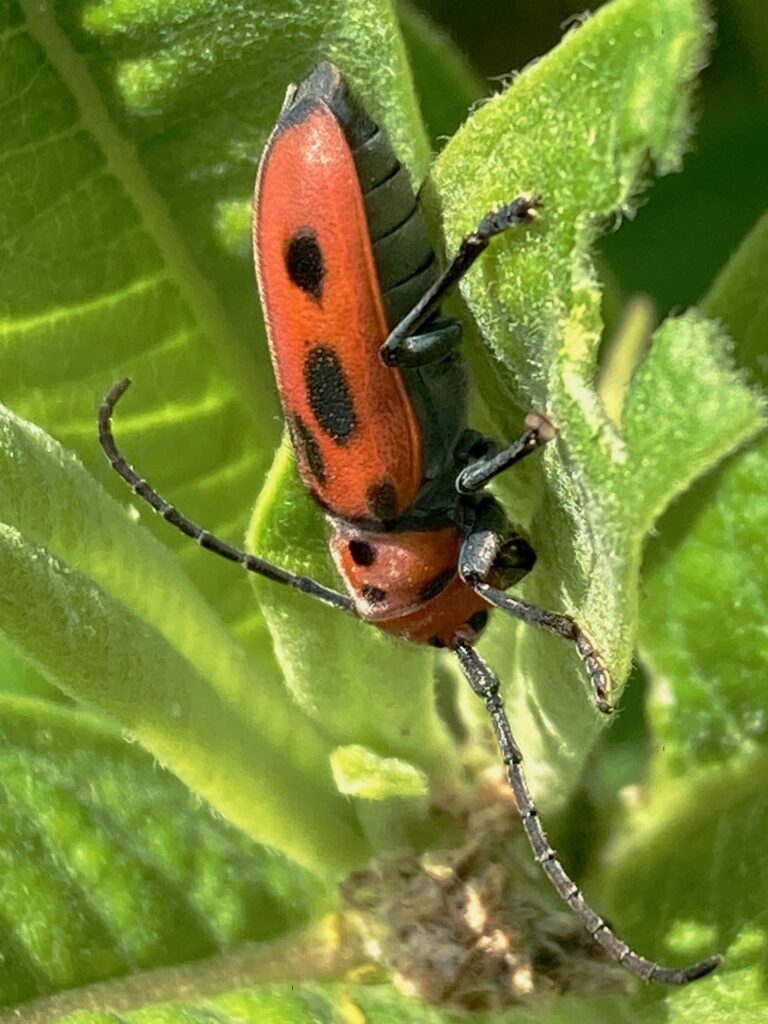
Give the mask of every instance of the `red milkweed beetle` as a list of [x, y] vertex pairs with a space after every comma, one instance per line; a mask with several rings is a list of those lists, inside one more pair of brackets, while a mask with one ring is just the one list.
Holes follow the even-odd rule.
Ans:
[[589, 677], [597, 708], [610, 714], [608, 672], [590, 640], [571, 617], [539, 608], [504, 592], [532, 569], [536, 557], [526, 540], [512, 530], [498, 502], [483, 488], [491, 479], [554, 437], [555, 429], [543, 414], [532, 414], [520, 439], [505, 449], [466, 426], [466, 377], [459, 354], [460, 324], [440, 315], [439, 304], [498, 233], [534, 220], [540, 199], [521, 197], [487, 216], [462, 243], [446, 270], [440, 272], [408, 177], [383, 130], [372, 121], [331, 63], [322, 61], [300, 85], [291, 87], [260, 164], [254, 207], [254, 246], [258, 279], [274, 368], [301, 478], [329, 519], [333, 557], [350, 597], [238, 549], [197, 526], [162, 497], [126, 463], [113, 438], [111, 422], [114, 406], [131, 382], [127, 378], [112, 386], [99, 411], [99, 440], [113, 467], [164, 519], [208, 549], [256, 573], [295, 588], [407, 640], [452, 649], [473, 691], [485, 702], [529, 844], [552, 885], [607, 954], [643, 979], [680, 986], [711, 973], [721, 961], [717, 955], [682, 969], [666, 968], [633, 952], [589, 906], [551, 849], [529, 792], [496, 677], [473, 648], [493, 608], [572, 641]]

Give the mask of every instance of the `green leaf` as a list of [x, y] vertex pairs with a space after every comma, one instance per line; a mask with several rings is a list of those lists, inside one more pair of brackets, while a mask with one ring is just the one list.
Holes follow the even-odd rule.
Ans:
[[382, 758], [360, 744], [337, 748], [333, 753], [331, 762], [337, 786], [341, 793], [370, 800], [384, 800], [396, 797], [422, 797], [428, 794], [427, 780], [423, 773], [406, 762], [395, 758]]
[[[766, 521], [764, 486], [768, 448], [764, 437], [744, 451], [735, 453], [695, 486], [661, 519], [659, 536], [649, 545], [641, 649], [651, 677], [650, 713], [655, 752], [650, 786], [613, 845], [601, 872], [634, 937], [661, 956], [661, 937], [680, 957], [718, 948], [727, 958], [705, 997], [695, 987], [670, 999], [670, 1021], [688, 1022], [705, 1017], [724, 1021], [758, 1020], [763, 1012], [762, 969], [766, 946], [764, 909], [768, 894], [768, 881], [762, 853], [768, 840], [768, 806], [764, 676], [768, 647], [765, 640], [767, 563], [764, 548]], [[764, 306], [767, 287], [768, 218], [762, 219], [722, 271], [701, 307], [729, 329], [739, 359], [765, 380], [760, 357], [765, 348]], [[681, 405], [686, 421], [698, 419], [709, 398], [703, 390], [697, 406]], [[729, 405], [711, 414], [716, 424], [729, 419]], [[630, 885], [634, 899], [628, 906], [622, 896]], [[642, 913], [646, 905], [653, 905], [653, 914]]]
[[[662, 520], [660, 537], [650, 547], [641, 651], [655, 682], [652, 697], [653, 727], [665, 748], [664, 771], [687, 772], [693, 763], [719, 761], [733, 753], [753, 751], [765, 744], [768, 732], [765, 704], [765, 667], [768, 657], [765, 623], [768, 619], [768, 557], [764, 540], [768, 529], [764, 482], [768, 471], [768, 441], [764, 439], [730, 459], [700, 483]], [[703, 303], [704, 311], [720, 320], [735, 340], [738, 361], [750, 367], [761, 381], [768, 384], [764, 361], [768, 333], [765, 316], [768, 311], [768, 218], [763, 218], [726, 266]], [[728, 431], [730, 409], [714, 410], [712, 421]], [[703, 395], [695, 409], [685, 407], [687, 420], [707, 401]]]
[[707, 315], [720, 321], [736, 343], [739, 360], [764, 384], [768, 375], [765, 364], [766, 318], [768, 311], [768, 297], [765, 292], [766, 262], [768, 255], [768, 213], [761, 218], [723, 269], [701, 304]]
[[8, 641], [66, 692], [117, 720], [187, 783], [253, 836], [280, 848], [322, 871], [361, 856], [363, 846], [346, 806], [333, 789], [326, 746], [286, 696], [268, 668], [240, 647], [186, 578], [173, 557], [95, 484], [80, 464], [44, 433], [0, 408], [0, 463], [4, 485], [0, 515], [17, 525], [0, 524], [0, 563], [3, 567], [0, 626]]
[[353, 801], [361, 824], [371, 845], [377, 852], [398, 851], [414, 848], [420, 848], [434, 838], [435, 830], [429, 826], [430, 796], [430, 783], [426, 773], [403, 759], [379, 756], [376, 752], [359, 744], [350, 744], [336, 748], [331, 755], [331, 765], [338, 790]]
[[[688, 100], [692, 78], [703, 60], [710, 27], [698, 0], [618, 0], [605, 6], [551, 52], [519, 76], [509, 90], [479, 108], [438, 158], [433, 176], [451, 248], [490, 209], [520, 193], [540, 193], [544, 203], [539, 226], [498, 240], [464, 282], [462, 292], [493, 354], [473, 358], [478, 387], [497, 436], [506, 442], [521, 434], [521, 410], [544, 409], [560, 427], [559, 435], [538, 461], [498, 482], [505, 503], [527, 522], [539, 562], [521, 592], [541, 605], [573, 613], [596, 641], [620, 687], [631, 664], [637, 625], [637, 592], [641, 545], [655, 515], [693, 478], [760, 427], [760, 406], [716, 356], [715, 330], [693, 315], [667, 324], [658, 335], [659, 348], [633, 382], [627, 396], [627, 421], [617, 428], [606, 413], [593, 386], [601, 328], [600, 289], [588, 249], [606, 219], [630, 208], [652, 162], [659, 173], [678, 168], [689, 131]], [[536, 794], [561, 800], [577, 775], [598, 728], [575, 653], [553, 638], [497, 622], [485, 648], [507, 684], [515, 727], [522, 736]], [[660, 427], [644, 435], [634, 427], [653, 425], [650, 397], [663, 387], [671, 361], [681, 359], [679, 405], [695, 407], [715, 376], [728, 408], [717, 425], [696, 420], [690, 434], [681, 425], [674, 458], [689, 468], [681, 475], [657, 462]], [[659, 402], [657, 415], [669, 415]]]
[[[107, 40], [83, 33], [80, 4], [58, 9], [63, 21], [56, 21], [52, 8], [11, 2], [7, 9], [11, 28], [2, 39], [2, 89], [6, 104], [6, 148], [0, 217], [4, 241], [3, 274], [5, 283], [0, 361], [5, 401], [53, 433], [108, 479], [94, 439], [94, 417], [99, 399], [111, 382], [128, 371], [137, 377], [136, 400], [126, 424], [126, 437], [149, 471], [170, 486], [179, 500], [189, 502], [211, 527], [227, 533], [238, 521], [228, 510], [241, 508], [240, 523], [275, 438], [255, 431], [246, 394], [264, 392], [249, 325], [259, 323], [244, 259], [237, 265], [214, 237], [215, 193], [189, 189], [169, 212], [174, 188], [166, 171], [170, 159], [187, 181], [200, 181], [216, 147], [189, 152], [192, 133], [199, 139], [200, 116], [183, 131], [159, 139], [146, 119], [132, 122], [115, 91]], [[228, 586], [222, 565], [198, 571], [189, 551], [178, 545], [201, 586], [230, 620], [253, 638], [254, 612], [242, 590]], [[249, 313], [231, 307], [215, 285], [236, 276]], [[216, 116], [219, 153], [223, 139], [221, 116]], [[137, 437], [152, 435], [144, 451], [135, 444]], [[141, 29], [133, 26], [133, 46], [140, 46]], [[209, 257], [205, 270], [195, 257]]]
[[647, 533], [671, 500], [709, 467], [761, 428], [764, 422], [761, 395], [745, 386], [743, 377], [733, 372], [732, 343], [720, 328], [693, 310], [679, 317], [669, 318], [653, 336], [651, 351], [634, 375], [623, 412], [624, 436], [628, 450], [634, 507], [627, 502], [627, 511], [642, 532]]
[[687, 1022], [702, 1018], [736, 1024], [764, 1015], [762, 981], [766, 947], [764, 912], [768, 883], [764, 854], [768, 825], [768, 801], [766, 795], [768, 760], [764, 754], [733, 759], [715, 770], [693, 770], [675, 782], [667, 780], [651, 788], [647, 801], [632, 814], [601, 870], [601, 881], [610, 890], [606, 910], [620, 912], [629, 938], [656, 956], [682, 961], [717, 951], [725, 955], [724, 965], [704, 986], [695, 985], [668, 996], [669, 1021]]
[[2, 918], [0, 929], [0, 1005], [6, 1005], [141, 969], [208, 957], [249, 939], [267, 939], [306, 920], [324, 894], [319, 885], [284, 858], [255, 846], [214, 815], [136, 745], [128, 745], [119, 731], [84, 712], [55, 708], [46, 702], [6, 696], [0, 698], [0, 843]]

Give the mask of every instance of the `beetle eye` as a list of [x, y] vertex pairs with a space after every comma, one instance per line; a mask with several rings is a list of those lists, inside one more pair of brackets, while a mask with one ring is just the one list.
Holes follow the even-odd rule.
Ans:
[[472, 615], [468, 621], [468, 625], [474, 632], [480, 634], [487, 624], [489, 616], [489, 612], [486, 610], [479, 610]]
[[518, 535], [513, 535], [504, 542], [494, 562], [491, 573], [492, 583], [504, 591], [523, 579], [532, 569], [536, 561], [535, 553], [527, 541]]

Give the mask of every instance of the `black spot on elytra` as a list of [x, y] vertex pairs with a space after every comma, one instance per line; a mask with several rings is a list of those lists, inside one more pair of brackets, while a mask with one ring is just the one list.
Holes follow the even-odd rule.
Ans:
[[361, 591], [363, 598], [371, 604], [381, 604], [386, 598], [386, 591], [379, 587], [366, 584], [362, 586]]
[[324, 460], [321, 449], [316, 438], [310, 429], [300, 416], [295, 415], [291, 425], [291, 434], [294, 446], [300, 459], [306, 463], [313, 475], [320, 485], [325, 485], [327, 479]]
[[468, 625], [477, 633], [481, 632], [485, 627], [489, 618], [489, 614], [487, 610], [479, 610], [472, 615], [468, 621]]
[[376, 555], [375, 548], [368, 542], [356, 539], [352, 539], [349, 543], [348, 547], [353, 561], [358, 565], [368, 567], [374, 563]]
[[322, 430], [338, 444], [343, 446], [349, 441], [357, 426], [357, 419], [354, 408], [351, 389], [346, 374], [334, 349], [325, 345], [316, 345], [309, 351], [304, 364], [304, 378], [310, 404], [313, 412]]
[[286, 269], [292, 282], [318, 302], [322, 299], [324, 277], [326, 273], [325, 261], [315, 231], [307, 227], [300, 227], [287, 242], [284, 254]]
[[454, 569], [449, 569], [442, 572], [426, 583], [420, 588], [418, 596], [419, 601], [424, 602], [428, 601], [439, 595], [443, 591], [453, 578], [455, 574]]
[[373, 519], [384, 521], [395, 518], [397, 511], [397, 496], [394, 486], [391, 482], [385, 481], [368, 487], [367, 496], [368, 505]]

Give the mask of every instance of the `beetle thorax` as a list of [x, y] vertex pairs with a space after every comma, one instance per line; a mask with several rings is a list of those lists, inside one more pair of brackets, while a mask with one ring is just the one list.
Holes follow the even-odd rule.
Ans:
[[460, 639], [473, 643], [487, 620], [488, 606], [458, 575], [457, 568], [462, 539], [458, 529], [452, 525], [426, 531], [374, 532], [336, 521], [330, 542], [330, 548], [337, 567], [355, 603], [359, 616], [386, 631], [418, 643], [431, 643], [436, 646], [450, 646]]

